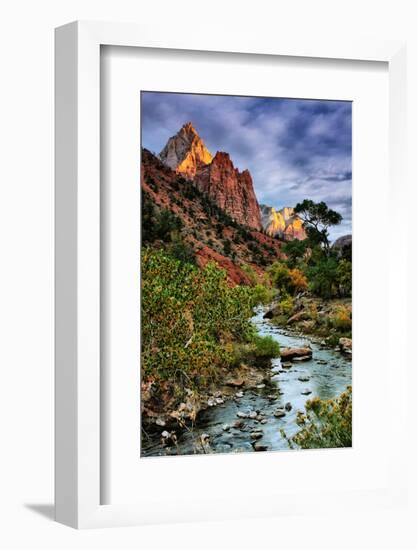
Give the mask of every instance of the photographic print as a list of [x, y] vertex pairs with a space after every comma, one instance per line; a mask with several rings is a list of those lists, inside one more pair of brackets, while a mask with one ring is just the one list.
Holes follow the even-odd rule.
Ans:
[[141, 355], [140, 359], [141, 381], [141, 457], [352, 447], [352, 103], [344, 101], [232, 96], [142, 91], [141, 96]]

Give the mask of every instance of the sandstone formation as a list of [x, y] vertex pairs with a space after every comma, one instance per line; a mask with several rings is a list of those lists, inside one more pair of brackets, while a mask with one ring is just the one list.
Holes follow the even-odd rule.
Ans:
[[191, 122], [186, 122], [176, 135], [171, 137], [159, 155], [160, 158], [165, 164], [178, 173], [183, 175], [189, 179], [193, 179], [198, 169], [203, 166], [211, 162], [212, 156], [206, 147], [203, 141], [196, 131]]
[[275, 237], [279, 237], [285, 240], [290, 240], [295, 239], [304, 240], [306, 237], [306, 233], [304, 229], [302, 220], [294, 213], [294, 209], [291, 207], [285, 207], [278, 211], [274, 208], [266, 205], [260, 205], [261, 213], [262, 225], [268, 235]]
[[195, 183], [198, 189], [210, 197], [221, 208], [240, 224], [245, 225], [258, 230], [262, 228], [259, 207], [254, 190], [251, 176], [248, 170], [241, 172], [235, 168], [229, 154], [224, 152], [217, 152], [211, 163], [200, 168], [195, 175]]
[[339, 237], [333, 244], [332, 247], [337, 253], [339, 257], [342, 256], [351, 256], [352, 252], [352, 236], [353, 235], [350, 234]]
[[181, 128], [177, 134], [169, 139], [159, 156], [163, 163], [170, 168], [188, 179], [193, 180], [197, 188], [210, 197], [213, 201], [236, 221], [259, 231], [262, 227], [259, 207], [254, 190], [251, 176], [248, 170], [241, 172], [235, 168], [229, 154], [224, 152], [217, 152], [213, 158], [192, 124], [188, 122]]

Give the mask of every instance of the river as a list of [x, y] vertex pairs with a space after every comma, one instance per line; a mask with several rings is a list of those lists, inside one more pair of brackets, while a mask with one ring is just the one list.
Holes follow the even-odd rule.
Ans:
[[[312, 360], [302, 362], [294, 362], [292, 367], [288, 369], [282, 368], [280, 359], [274, 359], [264, 381], [256, 387], [235, 392], [240, 396], [200, 412], [193, 430], [178, 432], [176, 445], [162, 446], [160, 436], [161, 429], [142, 438], [142, 456], [163, 456], [169, 454], [180, 454], [240, 452], [253, 452], [251, 432], [256, 431], [263, 432], [259, 442], [272, 451], [289, 449], [287, 442], [280, 432], [282, 428], [289, 438], [300, 429], [296, 423], [297, 411], [303, 411], [305, 402], [313, 396], [327, 399], [336, 397], [352, 383], [352, 371], [350, 358], [332, 349], [323, 348], [319, 343], [310, 340], [305, 336], [294, 335], [263, 318], [265, 309], [260, 307], [256, 311], [252, 321], [260, 335], [269, 335], [278, 341], [281, 347], [303, 347], [310, 345], [313, 352]], [[286, 405], [285, 416], [276, 419], [273, 412]], [[240, 421], [238, 414], [247, 415], [256, 410], [258, 419], [246, 418]], [[208, 440], [206, 444], [201, 444], [201, 435]], [[304, 396], [307, 391], [312, 392]], [[237, 421], [240, 426], [235, 426]]]

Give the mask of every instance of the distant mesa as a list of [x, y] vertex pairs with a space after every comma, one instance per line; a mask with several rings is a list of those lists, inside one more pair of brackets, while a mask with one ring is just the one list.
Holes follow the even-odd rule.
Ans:
[[294, 213], [294, 208], [290, 207], [285, 207], [280, 210], [277, 210], [273, 207], [265, 205], [260, 206], [262, 225], [265, 231], [269, 236], [278, 237], [284, 240], [291, 240], [295, 239], [304, 240], [307, 236], [301, 218]]

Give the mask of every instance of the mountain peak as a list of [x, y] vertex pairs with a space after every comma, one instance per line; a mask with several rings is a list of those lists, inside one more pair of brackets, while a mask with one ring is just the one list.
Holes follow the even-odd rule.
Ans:
[[258, 230], [261, 229], [261, 223], [259, 207], [254, 190], [251, 176], [248, 170], [241, 172], [234, 166], [229, 153], [222, 151], [217, 151], [214, 157], [210, 153], [191, 122], [186, 122], [177, 133], [169, 139], [159, 156], [163, 163], [176, 172], [183, 175], [188, 179], [193, 181], [196, 187], [211, 198], [216, 204], [230, 215], [233, 219], [242, 224]]
[[176, 135], [170, 137], [167, 143], [159, 155], [160, 158], [165, 164], [178, 173], [182, 174], [189, 179], [193, 179], [199, 167], [209, 164], [212, 160], [212, 156], [206, 147], [203, 141], [198, 134], [191, 121], [183, 125]]
[[198, 135], [191, 121], [187, 121], [189, 122], [184, 123], [181, 129], [181, 130], [185, 130], [187, 132], [192, 133], [196, 135]]

